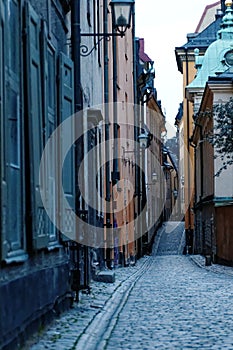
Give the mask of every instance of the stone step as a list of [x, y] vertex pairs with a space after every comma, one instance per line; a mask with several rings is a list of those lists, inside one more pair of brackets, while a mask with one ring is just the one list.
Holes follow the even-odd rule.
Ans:
[[110, 270], [106, 270], [98, 272], [97, 273], [95, 277], [95, 281], [107, 283], [114, 283], [115, 281], [115, 272]]

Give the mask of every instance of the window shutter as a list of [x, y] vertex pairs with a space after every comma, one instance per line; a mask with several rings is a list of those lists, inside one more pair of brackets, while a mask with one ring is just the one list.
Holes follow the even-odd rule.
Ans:
[[27, 189], [30, 193], [31, 212], [32, 220], [33, 244], [33, 249], [40, 249], [47, 246], [49, 239], [47, 226], [48, 222], [47, 215], [42, 203], [40, 195], [39, 180], [39, 169], [40, 161], [43, 149], [43, 130], [42, 109], [41, 76], [40, 53], [40, 19], [29, 3], [26, 3], [26, 27], [27, 39], [26, 43], [27, 49], [27, 89], [28, 127], [29, 156], [30, 168], [30, 185]]
[[7, 69], [5, 73], [5, 122], [5, 145], [4, 150], [6, 165], [7, 207], [6, 223], [7, 227], [7, 238], [10, 245], [11, 254], [16, 251], [18, 256], [19, 251], [24, 248], [23, 243], [23, 236], [22, 219], [24, 215], [23, 208], [24, 196], [23, 198], [22, 179], [22, 124], [21, 120], [22, 114], [20, 110], [20, 102], [21, 98], [20, 89], [20, 75], [19, 71], [20, 63], [20, 47], [18, 34], [20, 29], [19, 8], [19, 4], [11, 0], [8, 4], [10, 11], [7, 11], [7, 28], [5, 40], [8, 44], [6, 54], [6, 60], [5, 65]]
[[4, 156], [3, 149], [4, 151], [4, 124], [3, 120], [4, 112], [4, 67], [5, 63], [4, 56], [4, 42], [5, 44], [4, 36], [5, 26], [4, 5], [1, 1], [0, 6], [0, 153], [0, 164], [1, 174], [0, 203], [1, 213], [0, 217], [0, 222], [1, 242], [0, 240], [1, 247], [0, 254], [1, 258], [0, 260], [4, 260], [7, 255], [8, 247], [6, 237], [6, 211], [7, 206], [6, 197], [6, 188]]
[[[43, 129], [44, 145], [47, 143], [49, 138], [56, 128], [57, 103], [55, 91], [56, 91], [56, 70], [55, 68], [56, 62], [55, 58], [56, 54], [55, 50], [48, 40], [48, 34], [46, 22], [42, 20], [41, 37], [41, 60], [42, 82], [42, 91]], [[46, 208], [49, 215], [47, 228], [49, 237], [49, 249], [56, 248], [58, 244], [57, 238], [56, 219], [58, 213], [56, 212], [58, 199], [55, 189], [56, 178], [56, 147], [51, 147], [49, 152], [45, 171], [47, 171], [45, 175], [48, 180], [46, 183]]]
[[10, 263], [16, 261], [24, 261], [27, 257], [24, 250], [25, 246], [24, 234], [24, 230], [22, 222], [24, 217], [23, 175], [22, 160], [22, 112], [20, 108], [21, 99], [20, 88], [20, 41], [19, 43], [21, 26], [20, 19], [20, 10], [19, 3], [9, 0], [7, 5], [9, 10], [4, 7], [4, 3], [0, 3], [0, 103], [0, 112], [1, 154], [0, 158], [1, 168], [1, 189], [0, 198], [1, 204], [1, 257], [5, 262]]
[[[60, 221], [61, 219], [60, 227], [62, 227], [62, 239], [65, 240], [75, 238], [75, 227], [74, 223], [72, 219], [72, 213], [75, 209], [75, 171], [74, 146], [72, 146], [69, 151], [64, 162], [63, 166], [62, 173], [63, 190], [70, 207], [66, 207], [64, 203], [60, 200]], [[62, 53], [60, 53], [59, 60], [59, 114], [60, 118], [59, 122], [61, 123], [74, 114], [74, 90], [73, 67], [73, 63], [71, 59], [70, 59]], [[60, 135], [61, 144], [60, 147], [62, 147], [62, 137], [69, 137], [69, 135], [65, 135]], [[73, 127], [71, 132], [75, 132]], [[57, 164], [61, 164], [60, 160]], [[60, 192], [62, 189], [59, 189]]]

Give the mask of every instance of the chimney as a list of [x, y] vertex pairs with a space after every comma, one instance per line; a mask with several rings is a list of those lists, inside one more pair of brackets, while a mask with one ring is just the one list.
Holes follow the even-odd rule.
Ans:
[[140, 52], [143, 52], [144, 54], [144, 38], [140, 38], [139, 40], [140, 44]]
[[217, 9], [216, 11], [215, 18], [217, 19], [221, 17], [223, 17], [223, 13], [222, 9]]

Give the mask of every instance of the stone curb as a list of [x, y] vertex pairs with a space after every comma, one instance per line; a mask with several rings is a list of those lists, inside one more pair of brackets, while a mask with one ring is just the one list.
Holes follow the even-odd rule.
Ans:
[[23, 350], [43, 350], [46, 348], [52, 350], [64, 350], [103, 349], [115, 326], [117, 321], [117, 317], [124, 306], [128, 298], [133, 287], [139, 278], [143, 275], [143, 271], [148, 268], [153, 259], [152, 256], [156, 255], [159, 245], [161, 237], [167, 225], [163, 224], [157, 231], [153, 245], [151, 257], [147, 255], [144, 256], [138, 260], [135, 266], [115, 269], [113, 270], [116, 275], [116, 280], [113, 284], [93, 281], [91, 284], [91, 295], [80, 293], [80, 299], [79, 303], [75, 304], [71, 310], [64, 314], [40, 334], [35, 334]]
[[190, 255], [188, 256], [191, 261], [201, 268], [202, 268], [208, 271], [219, 274], [225, 274], [225, 275], [233, 277], [233, 268], [231, 267], [217, 264], [213, 264], [209, 266], [206, 266], [205, 263], [205, 257], [204, 257], [200, 255]]
[[[149, 256], [144, 256], [139, 259], [135, 266], [121, 268], [114, 270], [116, 274], [116, 281], [113, 283], [108, 283], [92, 281], [91, 286], [91, 294], [80, 294], [80, 301], [74, 304], [73, 308], [63, 314], [51, 324], [40, 334], [34, 334], [26, 343], [22, 350], [40, 350], [48, 347], [51, 350], [62, 350], [75, 349], [78, 343], [82, 336], [98, 315], [105, 308], [107, 303], [111, 303], [112, 298], [118, 290], [122, 290], [122, 286], [126, 285], [128, 281], [134, 278], [144, 270], [144, 266], [147, 266], [149, 261], [151, 260]], [[72, 332], [68, 334], [66, 325], [70, 323], [73, 319], [77, 320], [72, 326]], [[65, 344], [69, 337], [69, 348]], [[83, 347], [82, 350], [87, 348]], [[89, 334], [85, 336], [89, 337]]]
[[75, 348], [77, 350], [103, 350], [114, 328], [117, 321], [118, 316], [125, 304], [129, 296], [131, 291], [135, 285], [139, 278], [141, 278], [143, 273], [148, 267], [152, 263], [152, 259], [147, 259], [141, 268], [136, 272], [130, 276], [118, 287], [107, 301], [104, 306], [101, 310], [90, 323], [81, 336], [78, 341]]

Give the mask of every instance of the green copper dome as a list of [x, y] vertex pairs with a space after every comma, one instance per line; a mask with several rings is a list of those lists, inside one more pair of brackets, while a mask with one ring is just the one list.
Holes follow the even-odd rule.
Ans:
[[206, 51], [204, 57], [199, 56], [198, 49], [195, 50], [197, 74], [193, 81], [187, 86], [188, 91], [189, 90], [201, 88], [204, 88], [207, 81], [210, 76], [217, 76], [233, 66], [233, 11], [231, 7], [232, 1], [227, 0], [225, 4], [227, 8], [224, 16], [222, 20], [221, 28], [218, 32], [217, 36], [218, 36], [217, 40], [210, 45]]

